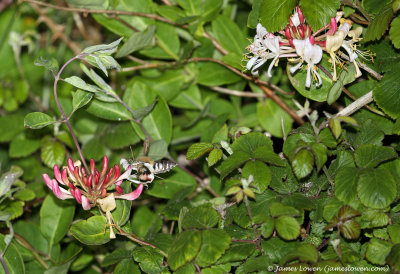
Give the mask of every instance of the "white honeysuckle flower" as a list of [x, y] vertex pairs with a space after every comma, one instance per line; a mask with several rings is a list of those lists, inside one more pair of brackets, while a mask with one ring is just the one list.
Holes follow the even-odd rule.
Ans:
[[305, 86], [308, 88], [311, 86], [311, 80], [312, 74], [317, 81], [316, 87], [319, 87], [322, 83], [321, 78], [315, 68], [315, 65], [321, 61], [323, 52], [321, 47], [316, 44], [312, 45], [309, 39], [300, 40], [298, 39], [293, 39], [293, 43], [295, 46], [296, 52], [301, 58], [299, 63], [291, 68], [290, 71], [293, 74], [300, 68], [304, 61], [307, 63], [307, 73]]

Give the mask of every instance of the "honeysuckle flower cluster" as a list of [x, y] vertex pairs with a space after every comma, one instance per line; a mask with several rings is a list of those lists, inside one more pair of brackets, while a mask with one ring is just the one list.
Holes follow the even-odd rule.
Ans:
[[356, 78], [362, 75], [355, 60], [360, 56], [365, 58], [368, 54], [357, 50], [357, 44], [361, 39], [362, 27], [351, 30], [352, 26], [352, 21], [341, 18], [344, 12], [337, 12], [336, 17], [331, 18], [330, 24], [319, 30], [313, 33], [310, 26], [306, 23], [306, 19], [301, 10], [298, 6], [289, 20], [289, 24], [281, 31], [275, 34], [269, 32], [260, 24], [257, 25], [254, 41], [246, 49], [250, 52], [246, 55], [247, 63], [246, 68], [254, 75], [258, 75], [258, 71], [262, 65], [272, 59], [267, 71], [267, 76], [272, 77], [271, 73], [273, 66], [278, 64], [279, 58], [286, 57], [290, 63], [294, 63], [290, 70], [293, 75], [299, 68], [306, 64], [307, 75], [305, 85], [309, 89], [313, 81], [318, 88], [322, 83], [321, 78], [317, 71], [317, 66], [322, 60], [323, 51], [326, 51], [330, 56], [333, 72], [333, 81], [337, 81], [336, 68], [336, 63], [342, 64], [343, 60], [338, 53], [341, 47], [345, 50], [348, 56], [347, 60], [353, 63], [356, 69]]
[[[98, 205], [102, 208], [104, 204], [103, 199], [111, 196], [116, 199], [135, 200], [141, 195], [143, 188], [143, 184], [139, 184], [135, 190], [129, 193], [124, 194], [124, 192], [120, 185], [125, 180], [131, 175], [132, 168], [128, 168], [121, 176], [120, 167], [116, 164], [108, 170], [108, 158], [104, 155], [102, 169], [100, 173], [95, 166], [95, 162], [92, 158], [90, 161], [90, 169], [88, 174], [83, 166], [82, 168], [80, 161], [74, 163], [72, 159], [68, 159], [67, 167], [63, 167], [61, 171], [56, 164], [53, 168], [55, 179], [51, 179], [48, 174], [43, 174], [43, 178], [49, 189], [51, 189], [56, 197], [63, 200], [68, 199], [75, 199], [80, 205], [81, 203], [84, 210], [90, 210], [93, 206]], [[114, 192], [108, 192], [114, 190]]]

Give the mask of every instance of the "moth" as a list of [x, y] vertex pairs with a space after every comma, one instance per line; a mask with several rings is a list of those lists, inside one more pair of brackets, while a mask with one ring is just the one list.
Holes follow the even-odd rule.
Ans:
[[143, 156], [135, 160], [129, 161], [125, 159], [121, 159], [120, 163], [126, 171], [131, 165], [133, 171], [136, 171], [136, 174], [132, 174], [128, 179], [130, 181], [137, 184], [146, 183], [151, 183], [155, 178], [157, 174], [169, 172], [172, 169], [178, 165], [174, 161], [165, 160], [155, 161], [149, 157]]

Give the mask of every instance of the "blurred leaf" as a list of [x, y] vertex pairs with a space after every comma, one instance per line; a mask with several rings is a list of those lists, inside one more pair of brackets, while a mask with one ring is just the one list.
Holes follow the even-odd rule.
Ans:
[[209, 86], [217, 86], [227, 84], [231, 84], [237, 82], [242, 79], [237, 75], [223, 66], [219, 64], [210, 62], [204, 62], [198, 65], [199, 69], [199, 74], [197, 79], [197, 83], [202, 85]]
[[297, 238], [299, 236], [300, 232], [300, 226], [298, 222], [297, 222], [295, 218], [288, 216], [279, 216], [275, 221], [275, 227], [280, 237], [286, 240], [293, 240]]
[[399, 271], [400, 269], [400, 244], [397, 244], [393, 246], [389, 254], [386, 258], [386, 262], [392, 267], [392, 270]]
[[213, 33], [218, 41], [222, 46], [224, 48], [230, 52], [235, 52], [241, 56], [248, 43], [245, 38], [242, 31], [240, 29], [231, 19], [224, 15], [219, 15], [216, 19], [212, 21], [212, 27]]
[[[10, 273], [16, 273], [14, 274], [21, 273], [25, 273], [25, 265], [20, 254], [17, 249], [13, 243], [12, 243], [8, 246], [6, 254], [5, 253], [3, 258], [9, 272]], [[1, 250], [5, 250], [6, 246], [5, 240], [5, 236], [2, 234], [0, 234], [0, 248]]]
[[53, 168], [56, 163], [59, 166], [61, 166], [64, 160], [65, 155], [65, 151], [63, 145], [56, 141], [48, 141], [42, 146], [41, 151], [41, 158], [44, 164], [46, 164], [48, 167]]
[[147, 207], [142, 207], [138, 208], [135, 212], [131, 222], [131, 225], [134, 233], [138, 236], [144, 239], [146, 235], [150, 234], [154, 234], [160, 230], [162, 225], [162, 221], [160, 216], [157, 215], [159, 214], [154, 213]]
[[95, 137], [86, 142], [82, 147], [82, 151], [86, 158], [91, 159], [95, 159], [93, 160], [98, 161], [102, 159], [105, 154], [105, 147], [104, 143], [100, 138], [96, 137]]
[[[260, 124], [265, 130], [269, 132], [272, 136], [281, 138], [283, 137], [283, 133], [287, 134], [292, 128], [292, 120], [289, 114], [280, 107], [272, 100], [262, 101], [257, 103], [257, 117]], [[283, 125], [284, 128], [282, 128], [282, 123]]]
[[9, 153], [10, 157], [13, 158], [25, 157], [30, 155], [36, 151], [40, 146], [40, 144], [39, 140], [31, 139], [13, 139], [10, 144]]
[[50, 116], [44, 113], [38, 112], [33, 112], [26, 115], [24, 121], [24, 126], [28, 128], [35, 129], [39, 129], [44, 127], [48, 125], [56, 123]]
[[58, 71], [59, 67], [57, 60], [55, 58], [47, 59], [46, 59], [41, 56], [39, 56], [38, 59], [35, 60], [35, 65], [37, 66], [41, 66], [45, 67], [45, 69], [49, 70], [55, 73]]
[[306, 262], [315, 263], [318, 261], [318, 252], [316, 248], [313, 245], [309, 244], [300, 244], [296, 249], [292, 250], [285, 256], [280, 260], [279, 264], [284, 265], [291, 261], [297, 259], [302, 262]]
[[221, 229], [211, 229], [202, 231], [202, 242], [200, 251], [195, 261], [202, 267], [210, 265], [217, 261], [229, 246], [231, 242], [230, 236], [226, 232]]
[[252, 9], [249, 14], [248, 16], [247, 25], [250, 29], [251, 28], [255, 29], [259, 21], [258, 18], [259, 18], [260, 8], [263, 2], [263, 0], [255, 0], [252, 5]]

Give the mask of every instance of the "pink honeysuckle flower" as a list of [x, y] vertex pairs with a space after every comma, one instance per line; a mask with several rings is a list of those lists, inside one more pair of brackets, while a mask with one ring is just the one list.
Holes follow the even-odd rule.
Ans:
[[299, 63], [291, 68], [290, 71], [293, 74], [300, 68], [304, 61], [307, 63], [307, 73], [305, 86], [310, 89], [312, 76], [317, 80], [316, 86], [319, 87], [322, 83], [321, 77], [319, 75], [315, 67], [321, 60], [323, 55], [322, 48], [318, 45], [312, 43], [314, 42], [312, 37], [303, 40], [293, 39], [294, 46], [295, 44], [296, 53], [301, 57]]
[[[49, 189], [51, 189], [56, 197], [63, 200], [66, 199], [75, 199], [80, 205], [81, 203], [84, 210], [88, 210], [98, 203], [98, 201], [112, 194], [116, 199], [134, 200], [138, 198], [142, 192], [144, 186], [141, 184], [132, 192], [125, 194], [121, 186], [122, 181], [128, 179], [131, 173], [131, 167], [128, 167], [126, 171], [121, 175], [119, 165], [115, 165], [108, 170], [108, 159], [105, 155], [103, 158], [103, 163], [101, 173], [95, 167], [95, 161], [91, 158], [89, 174], [81, 165], [79, 161], [73, 163], [72, 159], [68, 159], [68, 165], [62, 169], [62, 173], [56, 164], [53, 168], [55, 179], [51, 179], [46, 173], [42, 175], [45, 182]], [[115, 188], [115, 192], [107, 192], [113, 185]]]

